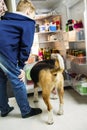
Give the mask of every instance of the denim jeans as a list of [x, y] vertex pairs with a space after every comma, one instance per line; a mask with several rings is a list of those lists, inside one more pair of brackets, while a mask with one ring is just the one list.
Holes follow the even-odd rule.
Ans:
[[11, 83], [12, 87], [16, 100], [21, 112], [22, 116], [23, 116], [30, 112], [31, 108], [29, 105], [28, 99], [27, 96], [26, 87], [24, 83], [25, 82], [20, 81], [20, 79], [18, 79], [18, 75], [20, 74], [20, 70], [18, 66], [13, 64], [13, 63], [1, 54], [0, 55], [0, 109], [3, 114], [7, 109], [9, 106], [8, 102], [7, 89], [6, 82], [7, 84], [7, 80], [8, 78]]

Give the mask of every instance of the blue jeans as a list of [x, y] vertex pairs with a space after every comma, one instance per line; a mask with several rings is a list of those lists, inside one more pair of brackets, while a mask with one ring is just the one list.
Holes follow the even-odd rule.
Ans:
[[0, 109], [2, 113], [6, 112], [6, 111], [9, 106], [8, 101], [7, 90], [6, 83], [7, 85], [7, 80], [8, 78], [11, 83], [12, 87], [16, 100], [21, 112], [22, 116], [23, 116], [30, 112], [31, 108], [29, 105], [28, 99], [27, 96], [26, 87], [24, 83], [18, 79], [18, 75], [20, 74], [20, 70], [18, 66], [13, 64], [13, 63], [1, 54], [0, 55]]

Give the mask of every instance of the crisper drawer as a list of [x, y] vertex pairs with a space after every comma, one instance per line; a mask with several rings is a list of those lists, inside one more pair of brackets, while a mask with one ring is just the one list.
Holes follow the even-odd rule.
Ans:
[[86, 76], [83, 74], [80, 74], [76, 75], [74, 79], [72, 81], [73, 88], [81, 95], [87, 95], [87, 76]]

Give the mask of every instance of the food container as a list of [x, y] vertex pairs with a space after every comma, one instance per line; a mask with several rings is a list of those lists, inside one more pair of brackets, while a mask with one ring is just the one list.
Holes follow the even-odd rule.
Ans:
[[56, 30], [56, 25], [50, 25], [49, 27], [49, 31], [56, 31], [57, 29]]
[[41, 32], [45, 32], [45, 25], [40, 25], [39, 28], [40, 33]]
[[82, 95], [87, 95], [87, 82], [85, 82], [81, 81], [83, 82], [79, 81], [76, 87], [77, 91]]

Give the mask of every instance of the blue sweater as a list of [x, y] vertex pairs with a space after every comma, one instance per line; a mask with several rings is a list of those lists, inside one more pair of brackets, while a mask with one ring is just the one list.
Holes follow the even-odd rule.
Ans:
[[9, 12], [5, 14], [2, 18], [2, 20], [0, 20], [0, 53], [3, 55], [16, 65], [18, 64], [20, 68], [23, 68], [24, 66], [24, 62], [28, 59], [31, 49], [31, 48], [33, 41], [35, 29], [35, 21], [25, 16], [19, 14], [13, 13], [9, 13]]

